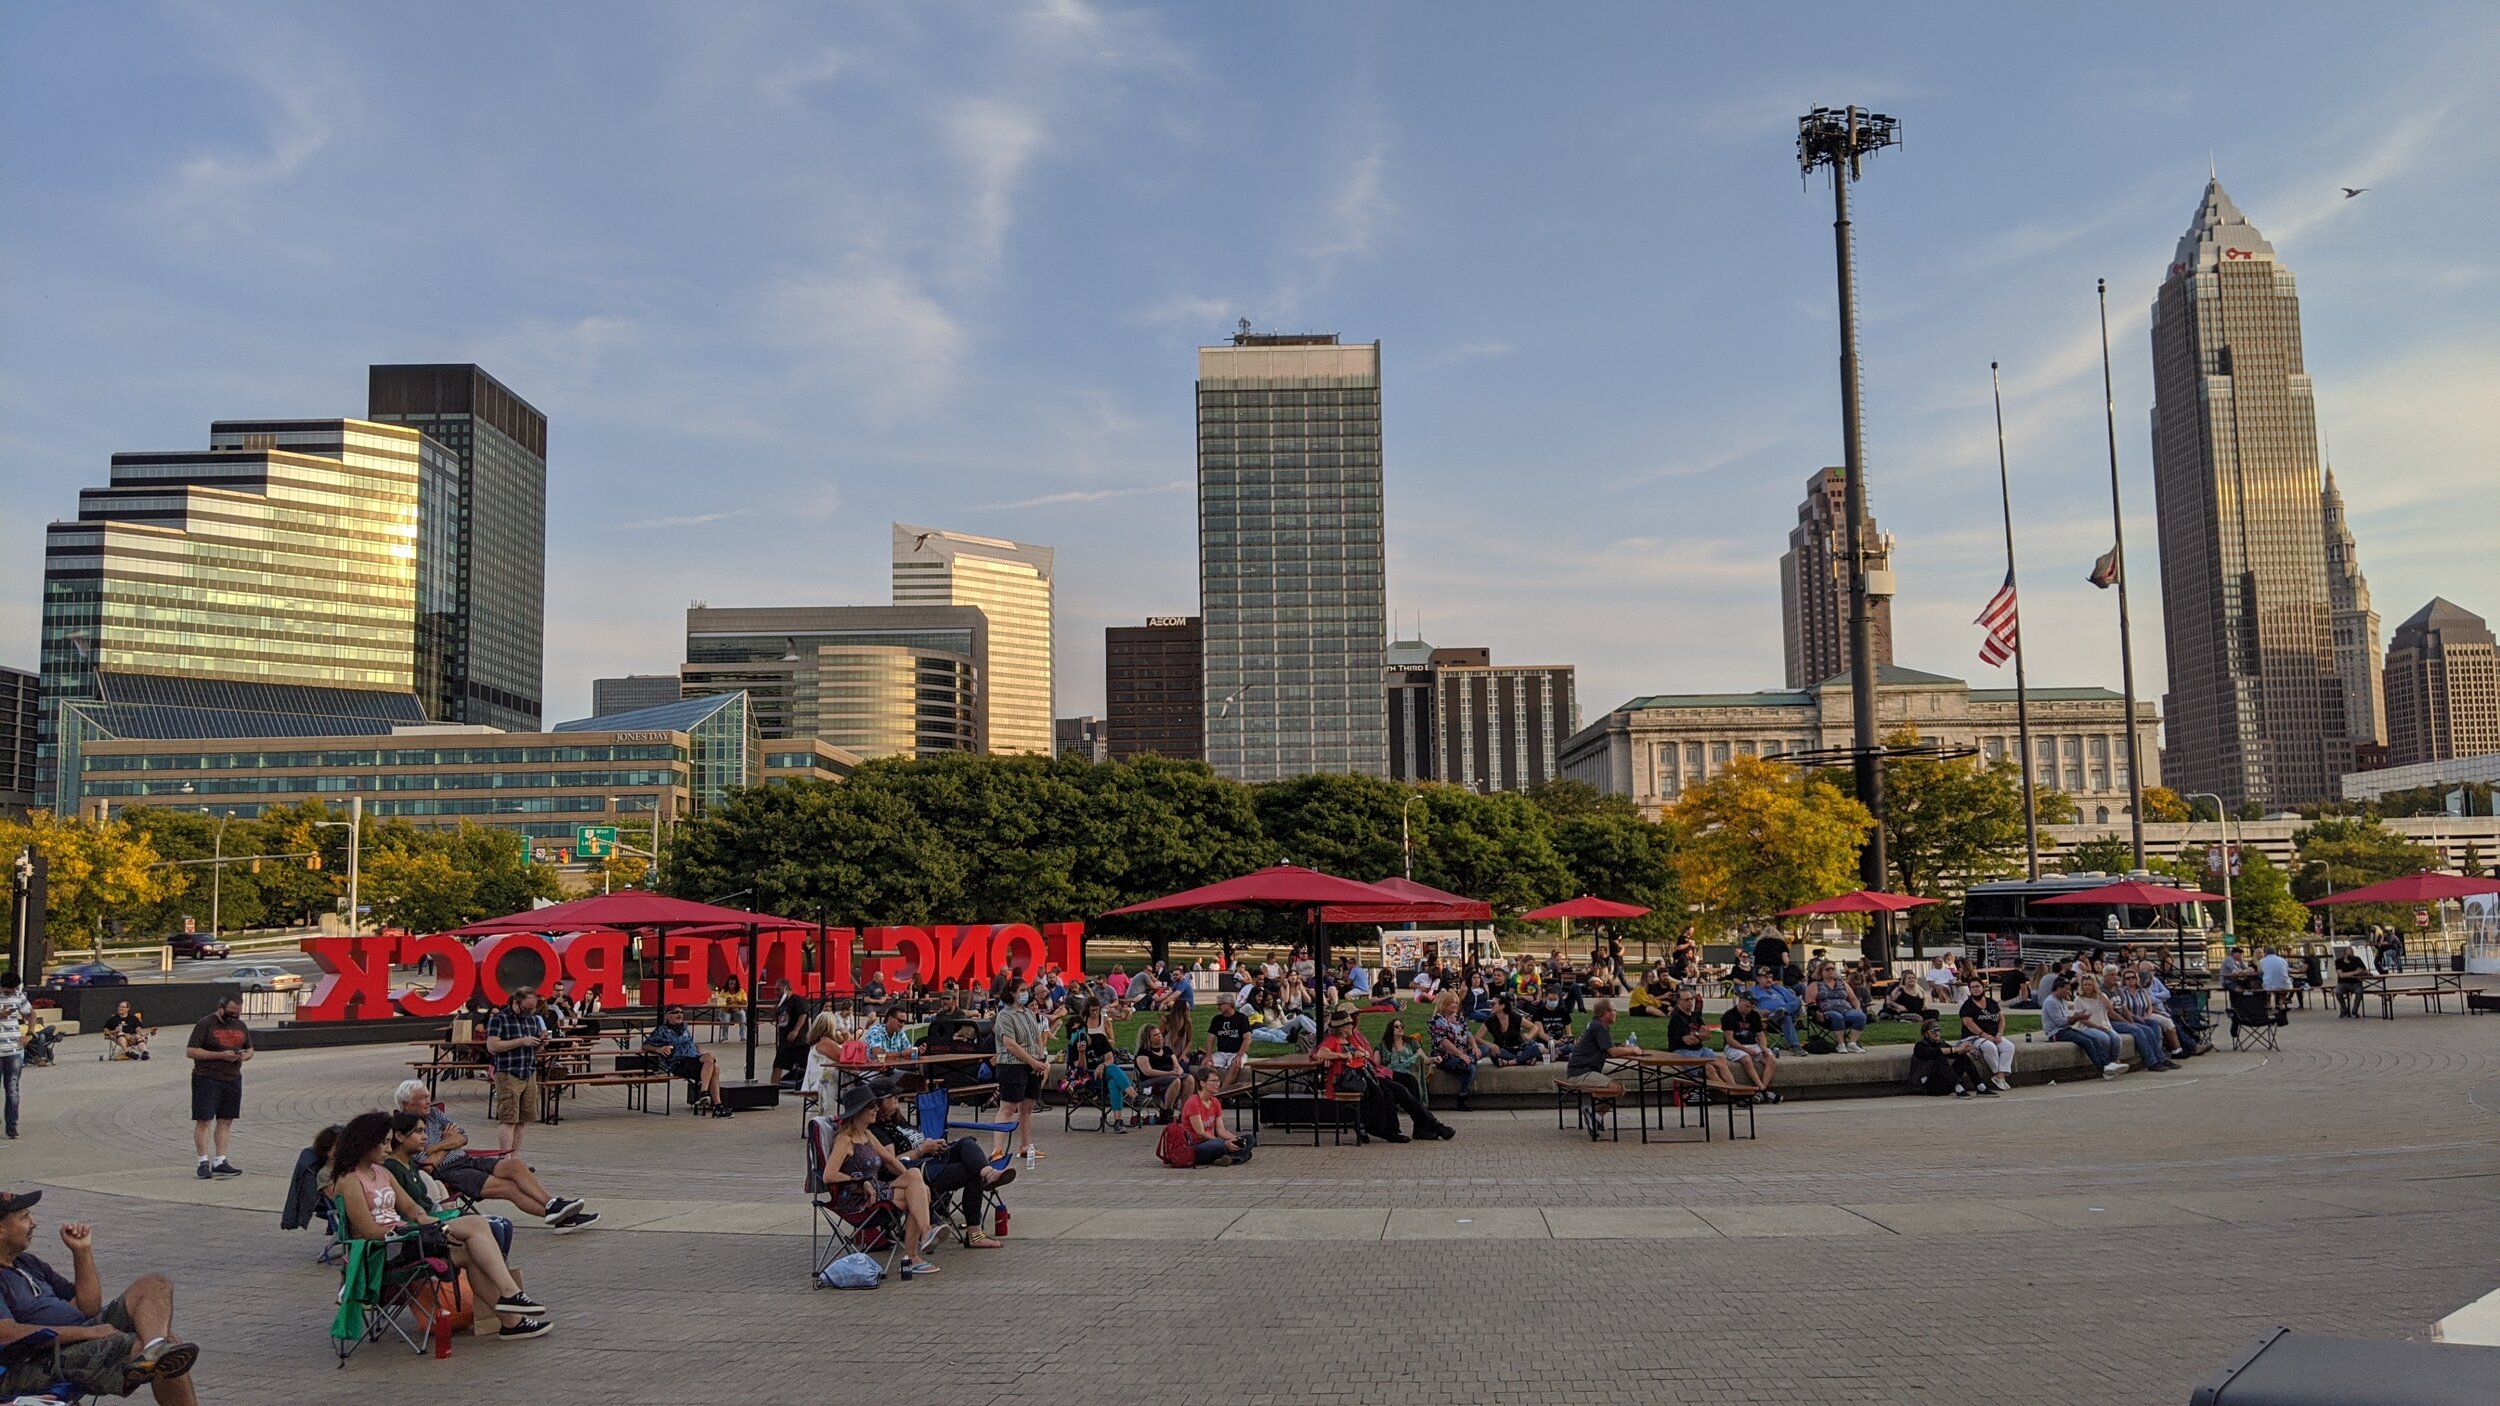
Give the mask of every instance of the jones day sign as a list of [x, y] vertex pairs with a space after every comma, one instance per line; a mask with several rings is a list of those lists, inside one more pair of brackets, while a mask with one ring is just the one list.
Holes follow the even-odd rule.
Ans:
[[[1002, 971], [1036, 972], [1044, 965], [1083, 970], [1085, 925], [1073, 923], [826, 928], [822, 939], [822, 983], [815, 968], [818, 937], [814, 928], [765, 931], [756, 936], [761, 981], [749, 979], [747, 935], [645, 933], [642, 951], [646, 975], [630, 998], [626, 982], [627, 934], [608, 930], [552, 937], [521, 932], [469, 941], [447, 935], [312, 938], [300, 944], [325, 973], [294, 1018], [309, 1021], [449, 1016], [481, 993], [493, 1005], [506, 1002], [513, 988], [525, 985], [547, 992], [561, 981], [577, 1001], [595, 993], [603, 1008], [708, 1004], [717, 978], [734, 975], [749, 992], [784, 981], [805, 998], [852, 996], [858, 980], [873, 972], [892, 985], [908, 970], [933, 986], [952, 979], [968, 987], [984, 985]], [[430, 990], [393, 993], [391, 971], [431, 959], [435, 982]], [[867, 960], [854, 965], [854, 939], [866, 948]]]

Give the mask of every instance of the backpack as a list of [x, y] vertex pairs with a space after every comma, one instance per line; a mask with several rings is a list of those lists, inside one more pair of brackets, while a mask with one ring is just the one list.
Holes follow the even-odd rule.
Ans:
[[1175, 1121], [1162, 1127], [1157, 1146], [1157, 1156], [1166, 1166], [1185, 1169], [1195, 1167], [1195, 1147], [1189, 1137], [1186, 1125]]

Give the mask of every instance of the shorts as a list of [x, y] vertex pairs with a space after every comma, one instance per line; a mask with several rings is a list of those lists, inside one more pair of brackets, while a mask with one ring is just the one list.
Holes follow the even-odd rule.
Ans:
[[1214, 1068], [1228, 1070], [1243, 1059], [1243, 1054], [1238, 1051], [1227, 1052], [1219, 1049], [1213, 1052], [1212, 1059]]
[[124, 1367], [141, 1346], [123, 1298], [117, 1298], [105, 1305], [96, 1322], [120, 1330], [112, 1337], [64, 1344], [58, 1348], [59, 1371], [54, 1372], [52, 1353], [38, 1353], [32, 1361], [0, 1372], [0, 1394], [11, 1396], [41, 1392], [57, 1380], [66, 1379], [87, 1392], [101, 1395], [124, 1396]]
[[239, 1118], [242, 1094], [241, 1079], [209, 1079], [194, 1074], [191, 1085], [193, 1122], [231, 1121]]
[[1021, 1103], [1032, 1098], [1039, 1083], [1038, 1075], [1027, 1065], [1017, 1062], [1003, 1061], [995, 1068], [999, 1102], [1010, 1104]]
[[666, 1071], [674, 1076], [690, 1080], [698, 1080], [702, 1077], [703, 1063], [701, 1057], [678, 1057], [670, 1060]]
[[466, 1199], [476, 1200], [484, 1197], [486, 1184], [492, 1179], [499, 1156], [464, 1156], [439, 1168], [435, 1174], [446, 1187]]
[[501, 1125], [516, 1125], [536, 1121], [539, 1113], [540, 1089], [534, 1077], [516, 1076], [498, 1071], [493, 1075], [492, 1098], [492, 1120]]

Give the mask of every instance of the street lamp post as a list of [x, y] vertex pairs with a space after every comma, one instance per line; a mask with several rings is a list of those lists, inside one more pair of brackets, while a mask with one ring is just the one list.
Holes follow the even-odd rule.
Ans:
[[2214, 793], [2187, 793], [2185, 800], [2210, 799], [2215, 802], [2219, 827], [2222, 832], [2223, 853], [2220, 868], [2223, 882], [2225, 905], [2225, 936], [2235, 935], [2236, 927], [2233, 900], [2233, 866], [2236, 860], [2235, 845], [2231, 837], [2231, 818], [2219, 795]]
[[222, 840], [225, 827], [234, 814], [231, 809], [221, 814], [215, 833], [212, 866], [212, 942], [221, 936], [222, 864]]
[[1410, 809], [1421, 798], [1419, 794], [1410, 794], [1401, 807], [1401, 847], [1403, 859], [1403, 871], [1405, 879], [1411, 882], [1413, 875], [1411, 834], [1408, 819]]
[[[1863, 158], [1898, 141], [1896, 119], [1852, 106], [1839, 110], [1818, 107], [1800, 119], [1796, 153], [1803, 173], [1829, 168], [1835, 201], [1834, 235], [1837, 272], [1844, 444], [1846, 540], [1853, 717], [1853, 768], [1857, 795], [1876, 822], [1861, 855], [1861, 879], [1865, 888], [1881, 890], [1888, 877], [1882, 768], [1878, 724], [1878, 676], [1872, 656], [1866, 520], [1867, 506], [1849, 190], [1862, 173]], [[1893, 954], [1889, 914], [1872, 914], [1877, 948], [1887, 966]]]
[[350, 830], [348, 862], [349, 880], [348, 909], [350, 937], [360, 936], [360, 861], [363, 797], [355, 794], [349, 800], [350, 818], [344, 822], [314, 822], [314, 828], [345, 828]]

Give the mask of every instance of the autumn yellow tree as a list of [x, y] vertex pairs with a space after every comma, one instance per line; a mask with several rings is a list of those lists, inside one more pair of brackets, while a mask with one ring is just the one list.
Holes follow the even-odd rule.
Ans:
[[1858, 852], [1875, 823], [1865, 807], [1826, 781], [1774, 762], [1739, 756], [1668, 809], [1668, 817], [1683, 838], [1678, 860], [1685, 898], [1703, 905], [1700, 923], [1705, 931], [1720, 932], [1732, 921], [1754, 918], [1855, 887]]
[[64, 819], [40, 810], [24, 821], [0, 820], [0, 855], [12, 856], [30, 845], [46, 862], [47, 923], [55, 948], [66, 946], [73, 936], [83, 937], [91, 949], [100, 949], [107, 921], [160, 902], [179, 892], [187, 877], [177, 868], [159, 865], [160, 857], [145, 834], [123, 820], [100, 822], [83, 818]]

